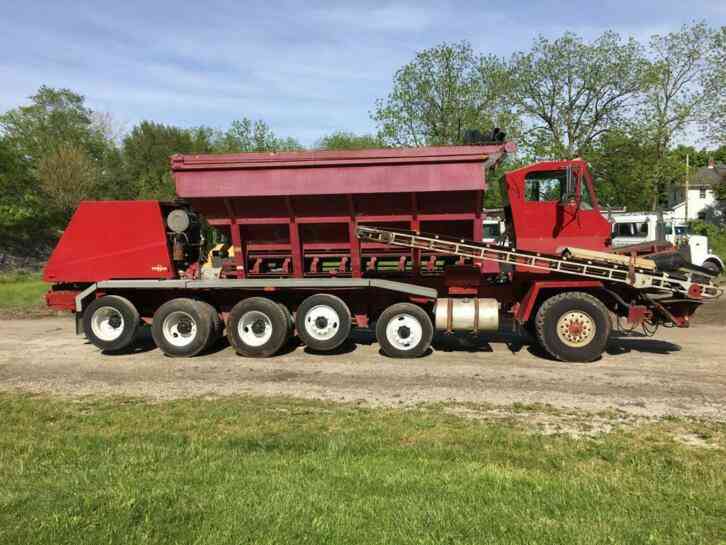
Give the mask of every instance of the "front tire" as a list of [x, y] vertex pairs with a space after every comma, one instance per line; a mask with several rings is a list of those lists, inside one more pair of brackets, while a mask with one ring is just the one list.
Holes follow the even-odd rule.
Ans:
[[270, 357], [280, 350], [290, 336], [290, 318], [281, 305], [264, 297], [251, 297], [236, 304], [229, 313], [227, 324], [227, 335], [230, 343], [239, 355], [249, 357]]
[[352, 323], [351, 313], [347, 305], [338, 297], [328, 294], [315, 294], [305, 299], [297, 309], [295, 318], [298, 335], [300, 339], [309, 349], [322, 352], [334, 350], [346, 341], [350, 334]]
[[564, 292], [549, 298], [539, 308], [535, 318], [535, 327], [537, 340], [544, 350], [555, 359], [566, 362], [592, 362], [600, 357], [606, 346], [611, 329], [611, 323], [607, 309], [599, 299], [587, 293], [581, 292]]
[[113, 295], [108, 295], [97, 299], [90, 303], [83, 314], [83, 330], [88, 340], [95, 346], [104, 351], [111, 352], [120, 351], [130, 346], [135, 339], [140, 322], [140, 316], [134, 305], [126, 298]]
[[165, 355], [173, 357], [192, 357], [197, 355], [208, 347], [215, 334], [215, 327], [213, 316], [209, 311], [210, 306], [205, 303], [186, 298], [177, 298], [164, 303], [154, 314], [152, 326], [152, 335], [158, 347]]
[[433, 327], [430, 317], [421, 307], [410, 303], [398, 303], [387, 308], [379, 317], [376, 324], [376, 337], [383, 351], [387, 356], [395, 358], [416, 358], [421, 356], [429, 349], [433, 335]]

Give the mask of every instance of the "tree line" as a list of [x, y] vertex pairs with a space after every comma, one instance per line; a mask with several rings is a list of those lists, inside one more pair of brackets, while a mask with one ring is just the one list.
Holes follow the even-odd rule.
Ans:
[[[420, 52], [394, 75], [390, 93], [376, 101], [371, 116], [377, 127], [377, 134], [359, 135], [339, 130], [320, 139], [315, 146], [324, 149], [354, 149], [391, 146], [461, 145], [466, 129], [504, 128], [520, 147], [517, 155], [509, 159], [508, 167], [538, 159], [582, 156], [593, 164], [601, 200], [608, 205], [644, 210], [660, 205], [670, 184], [682, 182], [686, 153], [695, 167], [705, 165], [709, 158], [726, 163], [726, 27], [712, 28], [704, 23], [695, 23], [668, 34], [652, 36], [646, 45], [608, 31], [590, 42], [570, 32], [555, 39], [538, 37], [528, 51], [518, 52], [506, 59], [475, 51], [468, 42], [444, 43]], [[224, 153], [304, 149], [296, 139], [277, 135], [265, 121], [246, 118], [232, 121], [226, 129], [202, 127], [183, 128], [145, 120], [127, 131], [118, 131], [111, 116], [90, 109], [81, 93], [43, 86], [23, 105], [0, 114], [0, 234], [5, 244], [39, 238], [51, 240], [65, 225], [81, 199], [172, 199], [175, 193], [169, 170], [169, 156], [175, 153]], [[497, 206], [500, 200], [495, 188], [487, 194], [486, 206]], [[680, 143], [699, 139], [705, 144], [699, 149]]]

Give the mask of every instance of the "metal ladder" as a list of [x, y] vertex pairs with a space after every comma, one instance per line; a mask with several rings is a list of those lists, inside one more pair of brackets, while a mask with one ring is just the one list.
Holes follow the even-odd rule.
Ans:
[[543, 255], [539, 253], [518, 250], [461, 239], [457, 240], [435, 235], [403, 231], [395, 231], [366, 226], [358, 226], [357, 235], [359, 239], [395, 246], [410, 248], [450, 255], [527, 267], [544, 271], [579, 276], [611, 282], [623, 283], [640, 290], [653, 289], [669, 292], [695, 300], [721, 297], [723, 290], [710, 282], [699, 282], [694, 280], [692, 273], [670, 273], [576, 258]]

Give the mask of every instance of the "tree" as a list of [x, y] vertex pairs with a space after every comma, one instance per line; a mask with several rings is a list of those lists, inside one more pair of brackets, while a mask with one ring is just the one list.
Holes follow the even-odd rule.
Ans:
[[175, 198], [175, 189], [170, 172], [170, 156], [179, 153], [206, 153], [212, 151], [212, 145], [209, 139], [209, 132], [203, 128], [190, 130], [148, 121], [142, 121], [123, 139], [122, 154], [125, 180], [132, 194], [138, 198], [149, 198], [166, 200]]
[[607, 32], [590, 44], [586, 43], [577, 35], [568, 33], [553, 41], [540, 36], [528, 53], [519, 52], [513, 55], [510, 63], [511, 91], [509, 96], [518, 113], [523, 116], [527, 131], [523, 143], [536, 154], [553, 158], [570, 158], [582, 153], [607, 131], [620, 125], [641, 90], [645, 65], [641, 47], [633, 38], [624, 43], [617, 33]]
[[711, 42], [706, 59], [706, 68], [703, 75], [704, 95], [704, 104], [702, 121], [707, 134], [713, 143], [720, 146], [726, 145], [726, 25], [711, 34]]
[[13, 147], [22, 155], [30, 159], [35, 165], [48, 153], [63, 144], [72, 143], [83, 147], [93, 159], [101, 158], [110, 144], [104, 134], [104, 127], [97, 123], [92, 110], [85, 106], [85, 97], [67, 89], [58, 89], [42, 86], [35, 95], [31, 96], [31, 104], [11, 110], [0, 116], [0, 127], [9, 145]]
[[652, 162], [653, 168], [648, 175], [654, 188], [651, 205], [654, 210], [657, 206], [659, 197], [663, 192], [670, 166], [666, 159], [674, 137], [683, 132], [689, 125], [697, 120], [699, 109], [703, 102], [702, 82], [705, 63], [705, 54], [709, 47], [711, 32], [705, 24], [700, 23], [689, 27], [684, 26], [680, 31], [651, 37], [649, 51], [650, 57], [645, 74], [645, 86], [644, 99], [641, 107], [639, 123], [644, 134], [654, 145]]
[[379, 137], [386, 145], [405, 146], [459, 144], [463, 142], [464, 132], [468, 129], [486, 130], [495, 127], [504, 127], [511, 131], [516, 130], [515, 119], [504, 97], [508, 80], [504, 63], [495, 57], [475, 54], [469, 42], [463, 42], [456, 44], [444, 43], [416, 54], [414, 60], [397, 71], [394, 78], [392, 91], [385, 99], [378, 99], [372, 117], [378, 126]]
[[253, 121], [247, 117], [233, 121], [229, 129], [223, 133], [216, 135], [214, 145], [214, 151], [224, 153], [279, 151], [293, 151], [302, 149], [301, 145], [293, 138], [278, 138], [267, 124], [261, 120]]
[[600, 204], [605, 208], [612, 207], [625, 207], [630, 211], [647, 209], [651, 203], [654, 189], [652, 179], [649, 174], [653, 167], [652, 143], [622, 130], [613, 130], [603, 134], [601, 138], [597, 139], [585, 155], [592, 168], [593, 179]]
[[100, 185], [99, 165], [90, 158], [85, 150], [73, 143], [64, 143], [54, 149], [40, 160], [38, 168], [41, 189], [47, 200], [47, 205], [50, 212], [59, 216], [59, 225], [66, 225], [80, 201], [98, 196]]
[[351, 132], [337, 131], [321, 138], [317, 144], [317, 148], [328, 150], [346, 150], [371, 149], [385, 147], [384, 143], [377, 135], [357, 135]]
[[[3, 242], [12, 239], [17, 241], [43, 239], [61, 226], [62, 216], [52, 212], [53, 198], [44, 193], [45, 186], [41, 177], [41, 165], [52, 157], [56, 158], [62, 149], [73, 148], [85, 157], [85, 162], [94, 164], [94, 171], [100, 175], [106, 171], [101, 167], [108, 157], [114, 153], [114, 145], [106, 138], [104, 130], [94, 112], [86, 106], [84, 97], [67, 89], [59, 89], [43, 86], [30, 99], [30, 104], [13, 109], [0, 116], [0, 134], [3, 144], [2, 169], [0, 173], [2, 196], [0, 203], [1, 226], [5, 232]], [[47, 167], [42, 170], [44, 177], [52, 171]], [[25, 249], [32, 252], [32, 246]]]

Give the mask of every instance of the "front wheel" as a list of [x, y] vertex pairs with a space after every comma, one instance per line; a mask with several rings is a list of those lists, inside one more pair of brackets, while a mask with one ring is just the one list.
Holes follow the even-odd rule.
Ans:
[[409, 303], [398, 303], [387, 308], [379, 317], [376, 324], [376, 337], [383, 351], [387, 356], [395, 358], [416, 358], [421, 356], [429, 349], [433, 335], [433, 326], [427, 313], [419, 306]]
[[135, 339], [140, 321], [140, 316], [134, 305], [126, 298], [113, 295], [107, 295], [93, 301], [85, 310], [83, 316], [83, 330], [88, 340], [94, 345], [103, 351], [112, 352], [123, 350], [131, 345]]
[[587, 293], [581, 292], [566, 292], [550, 297], [540, 307], [535, 318], [536, 337], [541, 346], [555, 359], [568, 362], [590, 362], [599, 358], [604, 350], [611, 330], [611, 324], [607, 309], [599, 299]]

